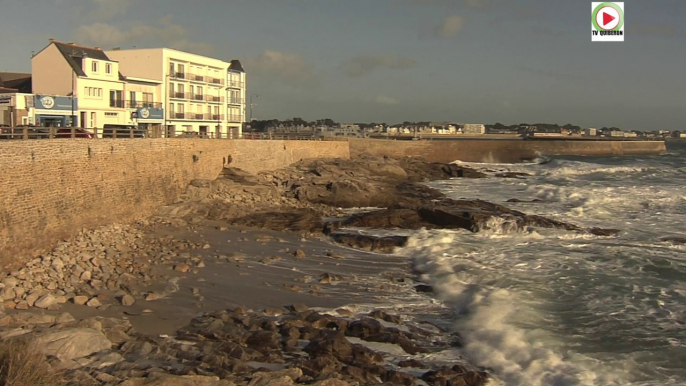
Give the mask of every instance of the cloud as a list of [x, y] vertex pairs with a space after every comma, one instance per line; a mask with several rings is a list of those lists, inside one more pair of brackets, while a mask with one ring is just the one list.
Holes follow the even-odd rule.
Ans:
[[437, 26], [434, 30], [434, 35], [444, 38], [453, 38], [457, 36], [461, 31], [465, 23], [465, 19], [461, 16], [453, 15], [454, 16], [449, 16], [444, 19], [441, 24]]
[[109, 20], [126, 15], [133, 2], [132, 0], [89, 0], [87, 5], [82, 10], [81, 14], [90, 19], [97, 20]]
[[256, 57], [247, 59], [245, 63], [246, 70], [252, 74], [262, 75], [292, 86], [299, 86], [312, 85], [319, 82], [314, 72], [314, 66], [305, 62], [305, 61], [299, 54], [293, 53], [288, 53], [272, 50], [266, 50]]
[[380, 104], [391, 105], [396, 105], [400, 103], [399, 101], [393, 98], [387, 96], [379, 95], [375, 98], [375, 102]]
[[410, 57], [399, 57], [395, 55], [360, 55], [362, 56], [357, 56], [345, 62], [340, 66], [343, 72], [348, 75], [354, 77], [360, 77], [371, 73], [378, 69], [407, 69], [416, 67], [417, 63], [416, 60]]
[[171, 16], [167, 16], [152, 22], [135, 22], [120, 26], [100, 22], [79, 27], [74, 33], [74, 37], [80, 44], [107, 47], [134, 45], [141, 47], [145, 46], [166, 47], [187, 51], [199, 54], [208, 55], [214, 53], [214, 47], [209, 44], [190, 40], [190, 32], [184, 27], [174, 23]]
[[670, 25], [652, 24], [640, 24], [632, 24], [630, 27], [631, 34], [641, 35], [660, 36], [676, 36], [676, 28]]

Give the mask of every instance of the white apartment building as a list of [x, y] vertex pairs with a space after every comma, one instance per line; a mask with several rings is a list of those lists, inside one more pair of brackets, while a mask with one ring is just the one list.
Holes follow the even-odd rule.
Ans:
[[100, 49], [80, 46], [73, 43], [62, 43], [51, 39], [49, 45], [32, 57], [32, 86], [34, 94], [47, 97], [64, 96], [78, 100], [78, 106], [74, 103], [69, 103], [67, 119], [63, 120], [56, 116], [36, 117], [37, 123], [47, 125], [56, 124], [66, 126], [78, 126], [86, 128], [101, 128], [106, 124], [134, 124], [125, 106], [124, 94], [126, 85], [125, 78], [119, 73], [119, 64], [111, 59]]
[[485, 125], [481, 124], [463, 124], [462, 126], [462, 130], [463, 134], [485, 134], [486, 130]]
[[108, 56], [119, 63], [120, 69], [129, 79], [138, 79], [159, 84], [159, 93], [165, 111], [163, 136], [171, 137], [186, 132], [193, 132], [204, 136], [226, 138], [238, 138], [242, 136], [242, 128], [245, 121], [245, 109], [246, 105], [245, 90], [246, 75], [240, 62], [236, 60], [229, 62], [167, 48], [116, 50], [106, 52]]

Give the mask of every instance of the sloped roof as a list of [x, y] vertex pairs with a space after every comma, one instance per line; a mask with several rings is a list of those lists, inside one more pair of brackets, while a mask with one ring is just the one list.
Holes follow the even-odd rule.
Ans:
[[31, 93], [32, 89], [31, 74], [29, 73], [1, 72], [0, 73], [0, 88], [7, 90], [13, 90], [17, 92], [26, 93]]
[[77, 75], [82, 76], [87, 76], [83, 68], [83, 58], [87, 57], [98, 60], [111, 61], [104, 51], [98, 49], [75, 45], [58, 42], [53, 42], [53, 43]]
[[241, 72], [245, 72], [239, 60], [231, 60], [230, 64], [229, 69], [230, 70]]

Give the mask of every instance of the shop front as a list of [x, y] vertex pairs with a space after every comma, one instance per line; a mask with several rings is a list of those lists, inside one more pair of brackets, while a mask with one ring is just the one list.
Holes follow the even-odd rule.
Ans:
[[35, 112], [35, 123], [37, 126], [50, 127], [61, 127], [78, 126], [78, 99], [64, 96], [57, 96], [35, 95], [33, 99]]
[[152, 107], [141, 107], [132, 113], [132, 120], [137, 124], [138, 128], [146, 131], [148, 137], [157, 138], [161, 138], [163, 133], [164, 113], [164, 109]]

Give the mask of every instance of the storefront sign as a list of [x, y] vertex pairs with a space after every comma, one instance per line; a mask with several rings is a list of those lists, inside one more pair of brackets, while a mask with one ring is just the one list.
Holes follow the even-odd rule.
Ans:
[[[34, 98], [34, 102], [35, 108], [39, 109], [56, 110], [72, 110], [72, 98], [63, 96], [53, 96], [35, 95]], [[76, 110], [78, 109], [78, 98], [73, 98], [73, 109]]]
[[140, 108], [136, 111], [138, 119], [150, 119], [159, 120], [164, 119], [164, 110], [160, 108], [151, 108], [143, 107], [145, 108]]

